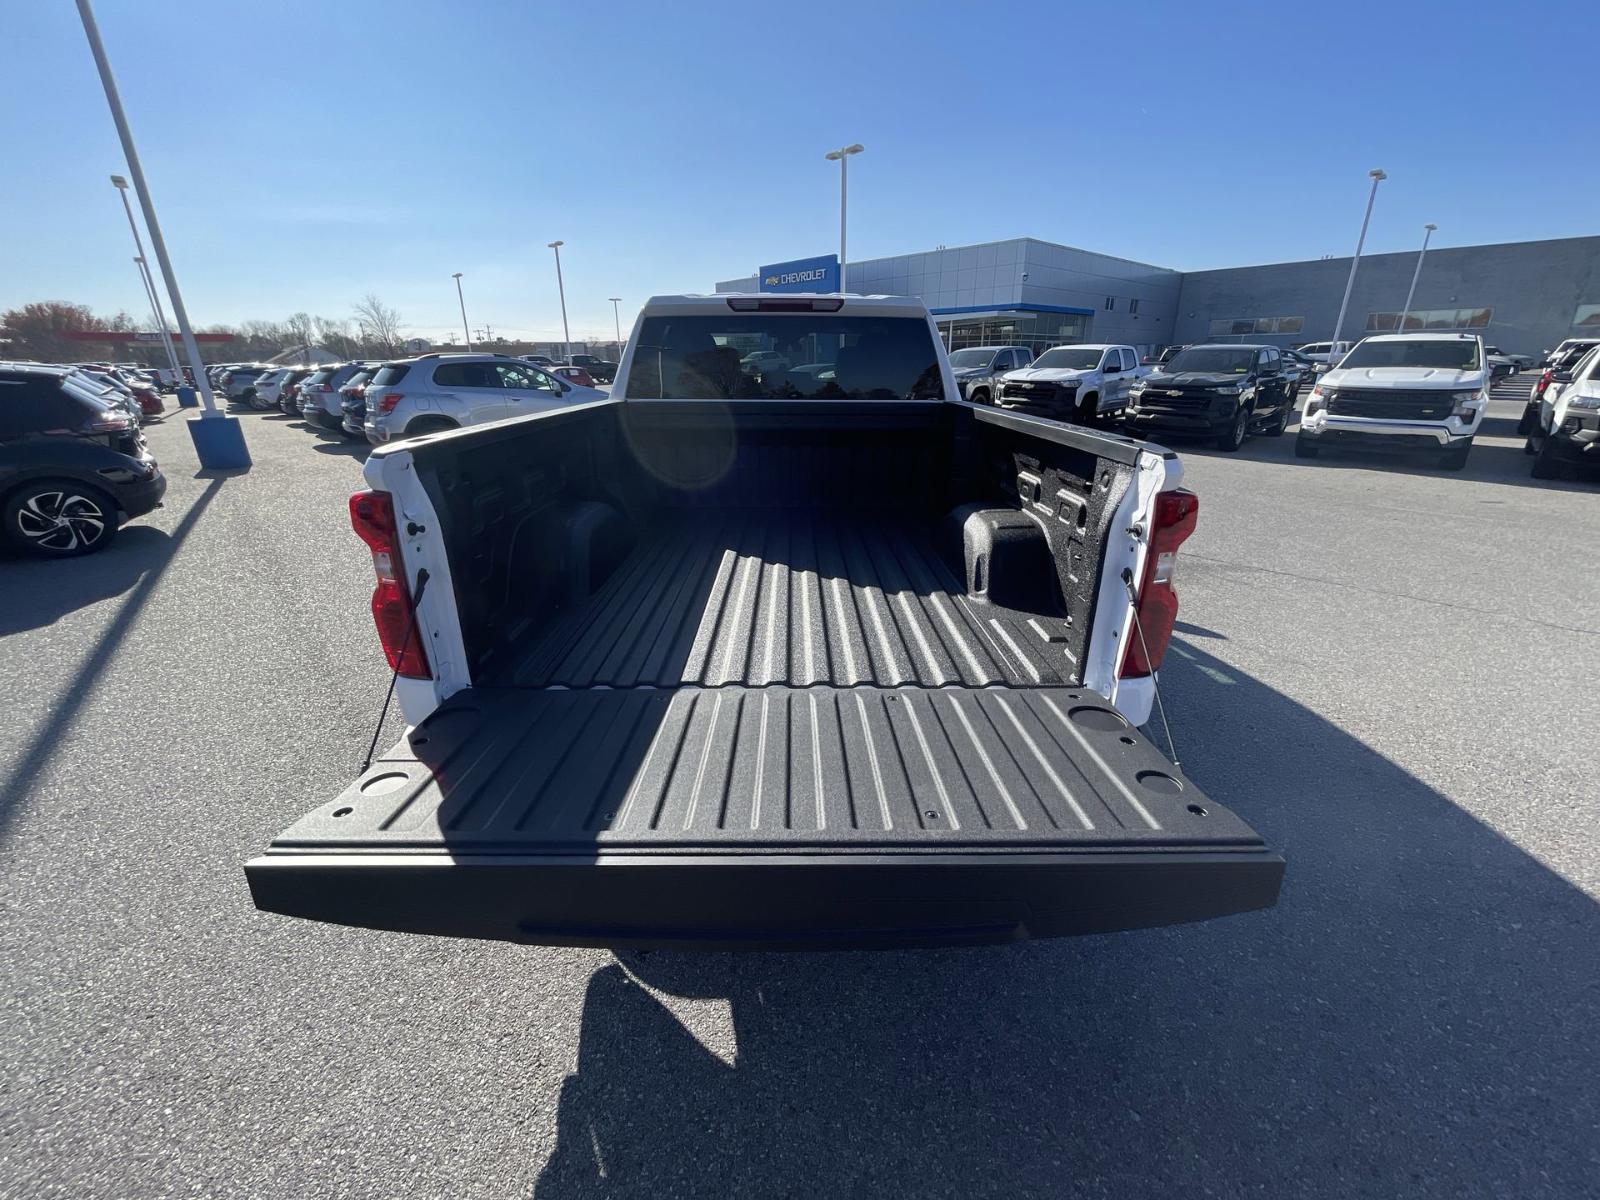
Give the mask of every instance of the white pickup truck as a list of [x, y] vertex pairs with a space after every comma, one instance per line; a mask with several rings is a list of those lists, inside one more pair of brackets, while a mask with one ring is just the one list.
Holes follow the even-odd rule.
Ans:
[[1078, 344], [1049, 348], [1026, 368], [1005, 373], [1001, 378], [995, 401], [1001, 408], [1090, 425], [1097, 417], [1126, 409], [1133, 382], [1150, 374], [1150, 367], [1142, 365], [1134, 348], [1126, 345]]
[[[1204, 794], [1140, 732], [1177, 611], [1172, 569], [1199, 508], [1172, 453], [1148, 444], [961, 401], [929, 311], [916, 299], [795, 295], [656, 297], [642, 310], [608, 399], [379, 446], [350, 510], [378, 574], [372, 609], [409, 730], [341, 794], [314, 808], [245, 868], [260, 909], [364, 927], [546, 944], [665, 947], [852, 947], [973, 943], [1145, 927], [1214, 917], [1275, 904], [1284, 864], [1245, 823]], [[831, 371], [742, 370], [753, 344], [792, 363], [831, 363]]]

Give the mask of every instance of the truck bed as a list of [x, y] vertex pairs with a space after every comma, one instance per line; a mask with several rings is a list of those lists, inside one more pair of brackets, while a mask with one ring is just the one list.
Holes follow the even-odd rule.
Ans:
[[526, 686], [609, 687], [748, 684], [920, 686], [1066, 683], [1077, 674], [1060, 618], [969, 603], [964, 585], [935, 547], [936, 525], [918, 515], [748, 509], [687, 513], [660, 525], [598, 592], [550, 628], [532, 632], [525, 648], [494, 681]]
[[425, 439], [395, 456], [398, 486], [414, 477], [431, 507], [416, 523], [448, 550], [450, 595], [470, 679], [340, 795], [300, 818], [245, 868], [260, 909], [363, 927], [543, 944], [723, 947], [875, 947], [983, 942], [1159, 926], [1272, 906], [1284, 865], [1243, 822], [1205, 796], [1100, 694], [1082, 685], [1108, 538], [1127, 534], [1116, 515], [1144, 451], [1132, 442], [965, 405], [762, 403], [599, 405]]

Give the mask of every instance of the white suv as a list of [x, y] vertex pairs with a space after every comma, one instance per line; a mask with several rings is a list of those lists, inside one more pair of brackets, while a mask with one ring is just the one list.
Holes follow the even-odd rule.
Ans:
[[363, 428], [369, 441], [377, 443], [525, 415], [555, 407], [605, 399], [607, 394], [563, 380], [520, 358], [489, 354], [433, 354], [382, 365], [366, 385], [366, 411]]
[[1440, 466], [1454, 471], [1463, 468], [1489, 404], [1490, 370], [1481, 337], [1473, 334], [1417, 334], [1378, 335], [1361, 341], [1315, 384], [1304, 404], [1295, 453], [1300, 458], [1315, 457], [1321, 449], [1338, 442], [1441, 450]]

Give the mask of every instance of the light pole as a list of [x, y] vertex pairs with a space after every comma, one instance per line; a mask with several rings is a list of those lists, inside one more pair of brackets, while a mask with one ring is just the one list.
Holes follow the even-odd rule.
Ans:
[[[247, 468], [252, 464], [239, 422], [217, 409], [175, 276], [107, 56], [102, 43], [89, 0], [75, 0], [119, 136], [150, 237], [173, 306], [174, 314], [203, 404], [201, 419], [187, 424], [203, 469]], [[180, 405], [193, 400], [192, 389], [179, 387]]]
[[1372, 211], [1378, 184], [1388, 177], [1382, 169], [1374, 169], [1368, 172], [1372, 183], [1361, 229], [1335, 326], [1329, 354], [1329, 369], [1336, 367], [1337, 347], [1351, 294]]
[[563, 324], [564, 348], [563, 359], [570, 361], [570, 335], [564, 297], [564, 289], [559, 250], [565, 241], [557, 240], [546, 245], [554, 251]]
[[616, 332], [616, 338], [617, 352], [620, 358], [623, 346], [620, 331], [620, 313], [619, 306], [621, 297], [610, 297], [609, 302], [613, 303], [614, 309], [614, 321]]
[[127, 195], [127, 180], [119, 175], [111, 175], [110, 179], [113, 185], [119, 192], [136, 246], [137, 253], [135, 259], [148, 298], [158, 322], [159, 332], [175, 377], [175, 386], [182, 383], [182, 372], [166, 320], [165, 314], [150, 274], [142, 243]]
[[1421, 247], [1403, 310], [1396, 328], [1396, 332], [1404, 332], [1406, 322], [1430, 238], [1432, 233], [1438, 227], [1432, 223], [1426, 223], [1424, 227], [1425, 231], [1424, 241]]
[[452, 275], [456, 283], [458, 291], [458, 297], [463, 325], [463, 331], [467, 349], [470, 350], [472, 346], [471, 337], [464, 304], [464, 296], [461, 283], [462, 273], [457, 272]]
[[857, 143], [826, 153], [825, 158], [830, 161], [838, 161], [840, 165], [840, 270], [839, 289], [841, 293], [846, 292], [846, 266], [847, 262], [846, 245], [847, 213], [847, 161], [849, 156], [862, 152], [864, 148], [861, 144]]

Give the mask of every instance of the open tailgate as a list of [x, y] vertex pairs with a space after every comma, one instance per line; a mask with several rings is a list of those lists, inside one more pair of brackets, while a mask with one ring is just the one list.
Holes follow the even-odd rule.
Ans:
[[370, 928], [548, 944], [614, 947], [876, 947], [991, 942], [1157, 926], [1270, 907], [1277, 899], [1284, 861], [1236, 816], [1215, 804], [1097, 695], [1079, 688], [982, 689], [716, 687], [673, 689], [469, 689], [450, 699], [340, 795], [297, 821], [245, 868], [255, 904], [265, 911]]

